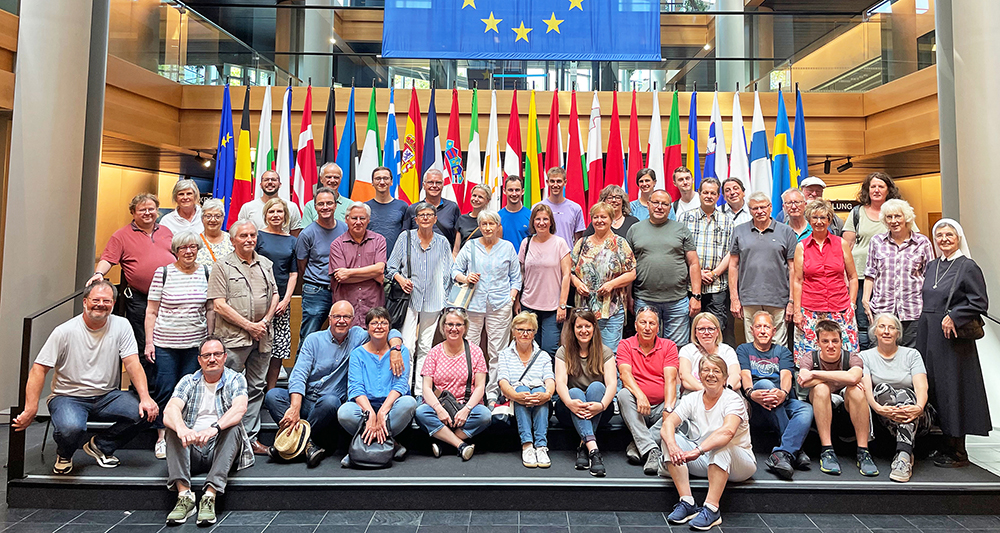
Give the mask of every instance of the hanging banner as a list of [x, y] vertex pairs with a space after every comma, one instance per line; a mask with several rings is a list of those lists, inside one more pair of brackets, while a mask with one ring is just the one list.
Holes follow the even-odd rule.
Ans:
[[661, 61], [660, 32], [660, 3], [647, 1], [637, 2], [618, 2], [599, 0], [459, 0], [423, 2], [410, 2], [402, 0], [386, 0], [384, 14], [382, 56], [386, 58], [543, 60]]

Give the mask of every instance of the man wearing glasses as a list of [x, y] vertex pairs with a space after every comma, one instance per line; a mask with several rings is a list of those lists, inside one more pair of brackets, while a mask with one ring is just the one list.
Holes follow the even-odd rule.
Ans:
[[372, 175], [372, 184], [375, 191], [375, 197], [364, 203], [370, 207], [371, 215], [368, 228], [384, 237], [386, 242], [386, 248], [389, 254], [393, 250], [397, 239], [401, 233], [407, 208], [407, 204], [401, 200], [395, 199], [391, 196], [391, 187], [393, 183], [392, 171], [387, 167], [381, 166], [374, 169]]
[[[201, 369], [180, 379], [164, 411], [164, 424], [167, 428], [167, 448], [168, 486], [178, 493], [177, 503], [166, 519], [167, 525], [180, 525], [197, 511], [197, 525], [204, 526], [216, 523], [215, 504], [217, 493], [223, 493], [233, 464], [239, 471], [255, 464], [251, 444], [241, 421], [248, 407], [247, 380], [239, 373], [226, 367], [227, 352], [220, 338], [210, 335], [200, 344], [198, 360]], [[197, 509], [191, 482], [191, 475], [206, 473], [203, 495]]]
[[[336, 449], [336, 430], [339, 426], [337, 415], [339, 407], [347, 400], [347, 382], [350, 352], [369, 341], [368, 331], [360, 326], [351, 326], [355, 316], [355, 308], [348, 301], [338, 301], [332, 305], [329, 315], [329, 329], [315, 332], [305, 340], [288, 379], [288, 389], [274, 388], [267, 392], [264, 403], [273, 420], [278, 421], [279, 431], [283, 431], [304, 419], [310, 424], [312, 438], [307, 446], [305, 455], [307, 466], [314, 467], [319, 465], [326, 453], [325, 448]], [[400, 376], [404, 370], [402, 354], [402, 341], [399, 331], [389, 330], [390, 365], [394, 375]], [[272, 446], [267, 453], [272, 459], [281, 461], [277, 451]]]
[[[139, 363], [137, 344], [127, 320], [111, 314], [117, 294], [111, 282], [101, 279], [88, 286], [83, 293], [83, 313], [56, 327], [38, 354], [29, 374], [25, 396], [25, 409], [11, 422], [16, 431], [24, 431], [34, 420], [47, 373], [54, 368], [50, 395], [47, 400], [58, 453], [52, 470], [56, 474], [68, 474], [73, 468], [72, 456], [81, 446], [103, 468], [115, 468], [119, 463], [113, 452], [129, 441], [157, 417], [158, 407], [148, 392], [146, 378]], [[89, 419], [97, 421], [115, 422], [112, 426], [84, 443]], [[129, 374], [136, 392], [119, 390], [122, 364]]]
[[[434, 232], [445, 237], [451, 247], [455, 245], [457, 232], [456, 227], [458, 219], [461, 213], [458, 204], [454, 201], [442, 198], [444, 182], [441, 170], [431, 168], [424, 173], [422, 181], [424, 196], [422, 200], [435, 208], [437, 216], [437, 220], [433, 228]], [[407, 208], [403, 222], [402, 229], [409, 230], [418, 228], [415, 219], [417, 202]]]
[[802, 241], [811, 234], [812, 230], [811, 226], [804, 216], [806, 202], [803, 193], [797, 189], [787, 189], [781, 196], [786, 223], [795, 233], [798, 242]]
[[363, 324], [364, 317], [370, 309], [383, 306], [385, 298], [382, 282], [385, 269], [387, 254], [386, 240], [383, 236], [368, 229], [372, 209], [367, 204], [360, 202], [354, 202], [349, 206], [347, 217], [348, 232], [336, 238], [331, 244], [329, 255], [329, 272], [332, 284], [333, 301], [345, 300], [353, 302], [356, 313], [351, 325], [358, 326]]
[[[351, 202], [350, 198], [344, 198], [339, 193], [339, 188], [343, 175], [343, 171], [340, 166], [333, 162], [327, 162], [320, 168], [319, 185], [317, 188], [327, 187], [335, 192], [335, 204], [334, 217], [340, 221], [345, 221], [348, 208]], [[302, 223], [301, 227], [305, 227], [314, 222], [319, 218], [314, 198], [305, 204], [303, 210]]]
[[774, 220], [771, 216], [771, 201], [767, 194], [759, 191], [750, 195], [747, 201], [753, 219], [751, 224], [741, 224], [734, 229], [730, 251], [729, 285], [730, 309], [735, 319], [744, 321], [745, 339], [754, 338], [750, 317], [759, 311], [765, 311], [770, 314], [774, 328], [773, 339], [777, 344], [785, 345], [787, 337], [786, 323], [792, 318], [791, 277], [793, 272], [794, 256], [797, 240], [794, 231], [788, 226]]

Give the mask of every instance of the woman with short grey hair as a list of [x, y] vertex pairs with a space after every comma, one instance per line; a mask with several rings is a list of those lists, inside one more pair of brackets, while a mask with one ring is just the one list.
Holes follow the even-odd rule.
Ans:
[[499, 354], [509, 342], [513, 304], [522, 286], [522, 279], [520, 263], [512, 244], [500, 238], [500, 217], [495, 211], [484, 210], [478, 215], [479, 231], [482, 236], [461, 249], [452, 268], [452, 277], [458, 283], [475, 284], [475, 289], [467, 309], [470, 321], [469, 342], [479, 345], [484, 327], [486, 332], [488, 347], [489, 378], [486, 390], [489, 405], [495, 403], [499, 394], [497, 379], [497, 363]]
[[200, 197], [200, 192], [195, 180], [185, 178], [177, 181], [174, 185], [172, 195], [176, 208], [162, 217], [159, 223], [171, 230], [174, 235], [186, 231], [192, 232], [196, 235], [204, 230], [201, 216], [202, 209], [199, 205]]
[[225, 220], [225, 211], [224, 204], [221, 199], [212, 198], [206, 200], [201, 208], [201, 220], [204, 228], [199, 236], [204, 246], [198, 250], [197, 262], [199, 265], [208, 266], [225, 257], [234, 251], [231, 239], [222, 230]]
[[[202, 244], [197, 234], [187, 231], [174, 235], [171, 245], [172, 251], [177, 258], [176, 262], [156, 269], [149, 289], [145, 320], [145, 342], [144, 357], [156, 367], [154, 398], [162, 413], [172, 393], [180, 378], [199, 369], [198, 359], [199, 345], [214, 328], [213, 302], [208, 297], [209, 267], [198, 265], [196, 259]], [[154, 423], [158, 431], [158, 438], [154, 449], [156, 458], [166, 459], [165, 430], [160, 416]]]

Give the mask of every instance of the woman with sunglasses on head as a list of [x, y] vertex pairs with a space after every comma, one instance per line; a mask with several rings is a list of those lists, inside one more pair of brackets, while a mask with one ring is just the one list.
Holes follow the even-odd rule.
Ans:
[[[145, 317], [145, 358], [156, 365], [154, 397], [162, 413], [181, 377], [199, 370], [198, 356], [200, 344], [214, 328], [215, 315], [213, 301], [208, 298], [208, 267], [198, 265], [196, 260], [201, 244], [199, 237], [193, 232], [186, 231], [174, 236], [171, 243], [171, 248], [177, 259], [174, 263], [159, 267], [154, 273], [150, 286]], [[154, 423], [158, 434], [154, 450], [157, 459], [166, 459], [166, 437], [161, 415]]]
[[[439, 329], [445, 340], [431, 349], [424, 361], [421, 375], [423, 383], [423, 403], [417, 407], [415, 417], [418, 424], [433, 438], [455, 447], [459, 456], [464, 462], [472, 458], [475, 446], [468, 443], [469, 439], [489, 426], [492, 419], [490, 411], [483, 405], [487, 372], [485, 360], [481, 348], [467, 342], [465, 338], [469, 322], [467, 313], [462, 308], [449, 308], [444, 311], [439, 322]], [[434, 457], [440, 457], [442, 451], [435, 441], [431, 446]], [[460, 408], [454, 413], [450, 413], [444, 404], [445, 400]]]
[[595, 435], [598, 427], [608, 423], [615, 410], [611, 408], [617, 389], [617, 370], [614, 352], [602, 343], [596, 317], [589, 309], [573, 310], [564, 326], [562, 336], [562, 346], [556, 351], [554, 372], [558, 399], [555, 404], [556, 416], [563, 425], [573, 425], [581, 439], [577, 452], [575, 468], [579, 470], [589, 470], [592, 476], [604, 477], [606, 471]]
[[515, 417], [522, 446], [522, 463], [529, 468], [539, 467], [547, 469], [550, 465], [547, 444], [547, 432], [549, 420], [549, 402], [555, 391], [555, 384], [551, 357], [533, 341], [537, 327], [537, 318], [532, 312], [522, 312], [513, 318], [511, 329], [515, 339], [498, 356], [498, 383], [501, 393], [512, 402]]
[[735, 350], [728, 345], [722, 342], [722, 334], [718, 318], [710, 312], [702, 312], [695, 316], [692, 321], [691, 342], [682, 347], [679, 351], [679, 370], [678, 377], [681, 383], [681, 395], [694, 391], [703, 390], [698, 371], [701, 359], [709, 355], [717, 355], [725, 361], [729, 375], [727, 383], [731, 389], [739, 390], [741, 368]]
[[515, 311], [529, 311], [535, 313], [539, 322], [539, 330], [535, 339], [547, 354], [554, 354], [559, 345], [560, 325], [565, 319], [569, 292], [571, 259], [569, 248], [564, 239], [555, 236], [554, 214], [547, 204], [537, 204], [532, 208], [530, 216], [530, 234], [520, 245], [519, 259], [523, 269], [523, 289], [519, 299], [520, 310], [515, 305]]
[[401, 331], [403, 342], [412, 352], [414, 359], [411, 369], [412, 375], [406, 377], [415, 396], [422, 394], [423, 380], [419, 378], [424, 360], [432, 346], [440, 312], [445, 305], [452, 262], [451, 248], [446, 238], [433, 230], [438, 218], [435, 207], [426, 202], [419, 202], [414, 207], [416, 229], [404, 231], [396, 240], [386, 266], [386, 276], [392, 276], [410, 296], [409, 304]]

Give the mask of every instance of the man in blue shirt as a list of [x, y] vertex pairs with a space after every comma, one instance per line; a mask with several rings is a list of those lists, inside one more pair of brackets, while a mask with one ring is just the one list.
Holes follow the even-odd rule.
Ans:
[[396, 241], [402, 230], [403, 222], [408, 205], [401, 200], [392, 198], [390, 191], [392, 183], [392, 173], [388, 167], [381, 166], [374, 169], [372, 176], [372, 184], [375, 191], [375, 197], [365, 203], [372, 209], [368, 229], [383, 236], [386, 240], [387, 254], [391, 255]]
[[330, 309], [332, 298], [329, 262], [331, 243], [347, 231], [346, 224], [335, 219], [335, 212], [337, 199], [336, 192], [323, 186], [316, 192], [315, 202], [318, 218], [301, 232], [296, 243], [295, 253], [298, 264], [297, 269], [303, 279], [302, 298], [301, 304], [302, 316], [300, 331], [300, 351], [305, 339], [312, 333], [319, 330]]
[[532, 232], [530, 226], [530, 218], [531, 210], [523, 206], [523, 182], [521, 177], [514, 175], [509, 175], [506, 179], [504, 186], [504, 192], [507, 201], [505, 207], [499, 210], [503, 235], [502, 238], [514, 246], [515, 251], [519, 251], [522, 241]]
[[[264, 402], [273, 420], [278, 421], [279, 432], [299, 423], [303, 415], [311, 428], [312, 439], [326, 445], [335, 444], [334, 432], [337, 426], [337, 411], [347, 397], [349, 358], [351, 351], [369, 341], [368, 332], [359, 326], [351, 327], [355, 309], [349, 302], [341, 300], [331, 306], [329, 317], [330, 329], [314, 332], [303, 342], [301, 350], [289, 376], [287, 389], [273, 388], [266, 394]], [[391, 368], [396, 376], [402, 375], [404, 367], [401, 348], [402, 344], [401, 336], [397, 330], [390, 330], [389, 335]], [[306, 462], [309, 467], [316, 467], [325, 455], [324, 449], [310, 442], [306, 450]], [[269, 457], [279, 461], [277, 452], [273, 446], [269, 450]]]
[[791, 480], [795, 468], [804, 469], [810, 465], [810, 459], [801, 448], [812, 423], [813, 411], [809, 404], [795, 398], [792, 391], [793, 381], [794, 357], [786, 347], [772, 342], [774, 328], [770, 312], [758, 310], [753, 317], [754, 341], [737, 346], [736, 352], [741, 368], [743, 395], [749, 400], [752, 409], [751, 420], [751, 430], [756, 426], [761, 429], [778, 432], [781, 440], [766, 461], [768, 469], [784, 480]]

